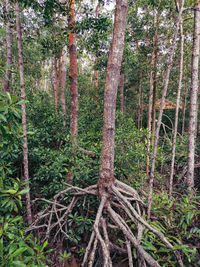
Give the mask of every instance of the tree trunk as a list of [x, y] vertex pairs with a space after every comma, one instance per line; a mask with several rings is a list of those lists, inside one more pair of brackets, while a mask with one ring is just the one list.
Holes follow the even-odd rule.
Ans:
[[188, 90], [188, 86], [186, 82], [185, 86], [185, 90], [182, 102], [182, 132], [181, 130], [182, 135], [184, 134], [185, 130], [185, 118], [186, 106], [187, 102]]
[[120, 76], [120, 111], [123, 115], [124, 113], [124, 74], [122, 69], [122, 72]]
[[5, 0], [3, 3], [4, 6], [6, 11], [6, 38], [7, 52], [6, 59], [7, 57], [6, 70], [6, 79], [3, 88], [3, 92], [5, 93], [10, 91], [10, 83], [12, 75], [12, 73], [10, 72], [12, 65], [12, 33], [10, 19], [10, 13], [9, 15], [10, 10], [10, 6], [9, 0]]
[[149, 156], [151, 144], [151, 132], [152, 114], [153, 96], [153, 72], [154, 58], [155, 54], [154, 53], [154, 48], [152, 52], [151, 63], [150, 80], [149, 93], [148, 106], [147, 123], [147, 127], [149, 131], [147, 138], [148, 145], [147, 148], [147, 152], [146, 169], [146, 175], [148, 178], [149, 174]]
[[[98, 100], [97, 96], [98, 92], [98, 90], [99, 84], [98, 86], [99, 72], [97, 68], [95, 71], [95, 80], [96, 94], [96, 104]], [[99, 1], [98, 3], [95, 10], [95, 16], [97, 19], [99, 11], [101, 6], [101, 4]], [[98, 56], [97, 55], [95, 60], [97, 65], [98, 61]]]
[[[54, 52], [52, 65], [54, 76], [54, 81], [53, 86], [54, 94], [54, 98], [55, 110], [57, 113], [58, 105], [58, 79], [57, 62], [57, 58], [55, 50]], [[53, 37], [54, 43], [56, 46], [56, 36], [55, 29], [53, 32]], [[53, 16], [53, 27], [55, 24], [55, 19]]]
[[65, 98], [66, 82], [66, 74], [67, 58], [67, 47], [65, 44], [64, 47], [62, 49], [61, 66], [61, 79], [60, 96], [60, 100], [62, 108], [63, 118], [63, 125], [65, 128], [66, 124], [66, 103]]
[[[21, 96], [21, 100], [26, 100], [26, 96], [24, 78], [24, 67], [23, 54], [22, 41], [21, 30], [20, 9], [19, 4], [17, 1], [15, 4], [16, 24], [16, 31], [18, 48], [19, 66], [20, 80]], [[26, 182], [29, 182], [28, 158], [28, 148], [27, 137], [26, 112], [26, 108], [25, 103], [21, 103], [22, 115], [22, 123], [23, 143], [23, 154], [24, 174], [24, 178]], [[31, 225], [32, 221], [31, 205], [30, 196], [30, 192], [26, 192], [26, 205], [27, 217], [28, 225]], [[26, 187], [29, 188], [29, 184], [30, 183], [26, 184]]]
[[140, 123], [141, 117], [141, 97], [142, 83], [142, 73], [141, 71], [139, 81], [139, 85], [138, 100], [138, 129], [142, 128], [141, 127]]
[[103, 137], [101, 159], [100, 173], [99, 184], [99, 193], [101, 197], [103, 193], [109, 191], [110, 186], [114, 180], [114, 147], [115, 125], [115, 119], [116, 101], [118, 85], [120, 74], [121, 65], [124, 46], [124, 41], [126, 22], [126, 16], [128, 8], [128, 0], [116, 0], [116, 6], [113, 37], [112, 42], [111, 48], [109, 52], [108, 62], [106, 76], [104, 96], [104, 102], [103, 125]]
[[57, 113], [58, 105], [58, 78], [57, 63], [57, 57], [55, 53], [54, 56], [54, 71], [55, 75], [54, 86], [54, 95], [55, 107]]
[[[65, 99], [66, 81], [66, 77], [67, 59], [67, 46], [65, 43], [62, 48], [61, 61], [61, 69], [60, 92], [60, 100], [62, 109], [63, 119], [63, 125], [65, 128], [66, 124], [66, 103]], [[67, 16], [64, 16], [62, 19], [62, 27], [64, 30], [67, 25]], [[62, 1], [65, 2], [65, 1], [66, 0]]]
[[199, 0], [195, 0], [194, 9], [194, 28], [193, 39], [192, 60], [191, 86], [190, 99], [189, 119], [188, 140], [188, 159], [187, 166], [188, 164], [187, 178], [186, 182], [188, 191], [191, 191], [194, 186], [194, 170], [195, 150], [195, 146], [196, 128], [197, 112], [198, 90], [198, 72], [199, 56], [200, 28], [200, 2]]
[[156, 28], [154, 37], [153, 38], [153, 47], [151, 59], [151, 64], [150, 79], [149, 96], [148, 105], [147, 124], [147, 128], [149, 129], [148, 140], [148, 145], [147, 150], [148, 154], [147, 155], [146, 168], [146, 172], [147, 178], [149, 175], [149, 156], [151, 145], [151, 135], [154, 136], [155, 130], [155, 117], [156, 111], [155, 107], [156, 97], [156, 73], [155, 75], [156, 70], [158, 53], [157, 47], [158, 45], [158, 32], [159, 20], [159, 16], [157, 12], [155, 15], [155, 9], [154, 11], [154, 15], [155, 19], [154, 24], [156, 24]]
[[141, 93], [141, 129], [143, 126], [143, 90]]
[[155, 129], [156, 113], [156, 108], [155, 103], [156, 105], [157, 86], [157, 70], [158, 52], [158, 34], [159, 18], [159, 14], [157, 11], [156, 16], [156, 27], [154, 39], [153, 44], [154, 57], [153, 58], [153, 92], [152, 115], [152, 137], [154, 138], [155, 133]]
[[62, 56], [62, 51], [63, 50], [59, 51], [58, 56], [58, 81], [59, 95], [60, 105], [61, 103], [61, 80], [62, 74], [61, 76], [62, 68], [61, 58]]
[[57, 65], [56, 67], [57, 63], [56, 55], [53, 55], [52, 57], [52, 61], [51, 76], [51, 82], [53, 90], [54, 100], [55, 110], [57, 113], [57, 107], [58, 103], [57, 96]]
[[70, 80], [71, 102], [70, 121], [70, 132], [73, 137], [73, 141], [74, 145], [77, 143], [78, 133], [78, 97], [77, 76], [77, 61], [76, 40], [76, 36], [74, 27], [75, 25], [75, 17], [74, 4], [74, 0], [69, 1], [69, 15], [68, 19], [69, 33], [69, 48], [70, 68], [70, 72], [69, 76]]
[[175, 160], [176, 141], [178, 125], [179, 106], [180, 102], [181, 90], [182, 86], [183, 68], [183, 62], [184, 44], [183, 25], [183, 21], [181, 17], [180, 26], [180, 57], [179, 74], [179, 78], [176, 103], [175, 119], [173, 132], [172, 149], [171, 172], [170, 170], [169, 192], [170, 197], [171, 196], [173, 187], [174, 166]]
[[153, 151], [151, 157], [151, 166], [149, 184], [149, 188], [148, 205], [148, 209], [147, 214], [148, 212], [148, 218], [150, 218], [151, 206], [153, 189], [154, 175], [155, 169], [155, 165], [159, 136], [160, 129], [162, 118], [164, 105], [168, 87], [170, 73], [172, 66], [175, 48], [176, 46], [176, 41], [178, 33], [184, 3], [184, 0], [181, 1], [181, 2], [177, 20], [174, 34], [172, 42], [170, 49], [168, 60], [168, 64], [166, 72], [165, 80], [163, 89], [162, 94], [162, 96], [160, 108], [157, 125], [155, 134], [154, 138]]

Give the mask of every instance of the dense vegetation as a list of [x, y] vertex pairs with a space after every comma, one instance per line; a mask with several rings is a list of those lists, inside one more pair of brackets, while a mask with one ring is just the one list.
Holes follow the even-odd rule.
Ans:
[[[0, 266], [81, 266], [93, 231], [97, 213], [103, 198], [94, 186], [99, 184], [99, 171], [102, 160], [102, 133], [105, 96], [104, 92], [109, 48], [113, 38], [114, 16], [113, 5], [115, 1], [75, 1], [76, 23], [71, 25], [69, 20], [66, 26], [63, 18], [73, 16], [68, 1], [19, 1], [21, 12], [22, 34], [26, 99], [21, 96], [21, 75], [18, 64], [19, 54], [15, 32], [16, 28], [16, 1], [1, 1], [0, 47], [0, 191]], [[196, 130], [195, 145], [194, 185], [191, 190], [187, 177], [188, 145], [190, 92], [192, 58], [193, 10], [194, 1], [187, 1], [182, 17], [185, 38], [184, 47], [182, 89], [176, 143], [175, 163], [173, 169], [173, 189], [170, 194], [170, 174], [177, 92], [180, 69], [181, 35], [176, 36], [174, 58], [168, 88], [162, 119], [156, 156], [150, 218], [148, 215], [152, 157], [154, 149], [156, 130], [156, 122], [161, 104], [162, 91], [171, 47], [181, 2], [140, 0], [136, 2], [130, 1], [129, 5], [120, 78], [116, 103], [114, 177], [132, 188], [136, 195], [127, 198], [139, 215], [150, 226], [163, 235], [172, 247], [166, 245], [162, 238], [135, 218], [131, 218], [125, 208], [119, 207], [118, 199], [112, 199], [115, 211], [119, 212], [143, 249], [159, 264], [154, 266], [182, 266], [177, 260], [177, 250], [184, 266], [200, 266], [200, 208], [199, 157], [200, 151], [198, 118]], [[147, 266], [134, 245], [129, 248], [126, 236], [113, 226], [113, 221], [108, 219], [109, 246], [110, 256], [114, 266], [131, 266], [130, 257], [131, 252], [133, 266]], [[78, 132], [72, 132], [73, 111], [69, 109], [73, 105], [72, 82], [72, 62], [68, 59], [64, 60], [63, 49], [71, 38], [70, 31], [72, 36], [76, 31], [78, 94]], [[104, 266], [104, 254], [99, 243], [93, 257], [85, 266]], [[148, 124], [149, 89], [151, 85], [151, 78], [155, 96], [152, 106], [152, 123]], [[24, 135], [28, 141], [28, 165], [29, 177], [24, 179]], [[8, 21], [12, 32], [12, 63], [8, 64], [7, 52], [8, 48]], [[30, 194], [32, 219], [31, 225], [27, 218], [27, 194]], [[26, 108], [26, 133], [22, 122], [23, 104]], [[63, 90], [61, 78], [64, 72], [66, 82]], [[102, 219], [102, 235], [106, 236]], [[5, 84], [9, 79], [9, 86], [5, 89]], [[62, 70], [62, 61], [67, 69]], [[140, 215], [138, 205], [142, 206]]]

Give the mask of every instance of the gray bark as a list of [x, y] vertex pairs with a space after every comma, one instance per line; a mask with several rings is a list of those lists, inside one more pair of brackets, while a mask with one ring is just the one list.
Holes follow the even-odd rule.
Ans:
[[181, 92], [182, 86], [183, 68], [183, 62], [184, 44], [183, 25], [183, 21], [181, 18], [180, 25], [180, 57], [179, 74], [179, 78], [176, 103], [175, 119], [173, 132], [172, 147], [172, 155], [171, 166], [170, 175], [169, 188], [169, 192], [170, 196], [172, 194], [173, 186], [174, 167], [175, 159], [176, 143], [177, 131], [178, 127], [178, 123], [179, 109]]
[[[21, 30], [20, 9], [19, 4], [17, 1], [15, 4], [16, 25], [17, 44], [18, 46], [19, 68], [20, 78], [21, 98], [21, 100], [26, 100], [26, 96], [24, 78], [24, 62], [23, 58], [22, 37]], [[29, 182], [29, 178], [28, 159], [28, 151], [27, 134], [26, 113], [26, 107], [25, 103], [21, 103], [22, 115], [22, 123], [23, 143], [23, 156], [24, 174], [24, 178], [26, 182]], [[26, 194], [26, 208], [28, 225], [31, 225], [32, 223], [31, 203], [30, 198], [30, 192], [29, 192], [27, 193]], [[25, 187], [29, 188], [29, 183], [27, 183]]]
[[112, 43], [109, 53], [105, 84], [104, 99], [103, 127], [103, 137], [101, 159], [100, 175], [99, 184], [99, 192], [101, 197], [103, 193], [108, 191], [114, 180], [114, 147], [115, 125], [115, 121], [116, 101], [118, 85], [120, 74], [121, 65], [123, 52], [124, 48], [124, 41], [126, 22], [126, 18], [128, 7], [128, 0], [116, 0], [116, 7], [115, 14], [114, 29]]
[[185, 91], [184, 96], [182, 102], [182, 132], [181, 130], [182, 135], [184, 134], [185, 130], [185, 116], [186, 108], [187, 100], [188, 90], [188, 86], [186, 82], [185, 87]]
[[195, 0], [194, 9], [194, 28], [193, 39], [192, 60], [192, 64], [191, 83], [190, 100], [189, 119], [188, 140], [188, 157], [187, 166], [188, 164], [187, 178], [186, 182], [188, 191], [192, 190], [194, 186], [194, 174], [195, 152], [195, 144], [197, 120], [197, 112], [198, 90], [198, 69], [199, 59], [200, 37], [200, 2], [199, 0]]

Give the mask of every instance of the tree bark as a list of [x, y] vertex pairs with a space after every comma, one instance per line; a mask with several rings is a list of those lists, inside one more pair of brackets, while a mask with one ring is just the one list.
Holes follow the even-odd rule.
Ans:
[[5, 93], [10, 91], [10, 83], [12, 75], [12, 74], [10, 71], [12, 67], [12, 33], [10, 19], [10, 13], [9, 15], [10, 10], [10, 6], [9, 0], [5, 0], [4, 2], [3, 0], [3, 4], [5, 8], [6, 14], [6, 38], [7, 52], [6, 59], [7, 57], [6, 70], [6, 79], [3, 88], [3, 92]]
[[57, 62], [57, 57], [55, 53], [54, 55], [54, 71], [55, 75], [54, 86], [54, 99], [56, 112], [57, 112], [58, 106], [58, 77]]
[[[57, 61], [57, 57], [55, 51], [54, 52], [52, 66], [53, 70], [52, 71], [54, 74], [54, 81], [53, 86], [54, 94], [54, 98], [55, 110], [57, 113], [58, 107], [58, 78]], [[56, 44], [56, 34], [54, 29], [53, 31], [53, 36], [54, 44]], [[53, 17], [53, 26], [55, 26], [55, 17]]]
[[[95, 80], [96, 94], [96, 104], [98, 100], [97, 98], [98, 90], [99, 84], [98, 86], [99, 72], [97, 68], [95, 71]], [[99, 1], [98, 3], [95, 10], [95, 16], [97, 19], [99, 11], [101, 6], [101, 4]], [[98, 56], [97, 55], [95, 60], [97, 65], [98, 61]]]
[[[21, 30], [20, 9], [19, 4], [17, 1], [15, 4], [16, 25], [17, 44], [18, 46], [19, 68], [20, 78], [21, 98], [22, 101], [26, 100], [26, 96], [24, 78], [24, 62], [23, 58], [22, 37]], [[23, 143], [23, 155], [24, 173], [24, 177], [25, 181], [29, 183], [29, 179], [28, 158], [28, 150], [27, 135], [26, 114], [26, 107], [25, 103], [21, 103], [22, 115], [22, 123]], [[30, 198], [30, 192], [26, 192], [26, 205], [27, 217], [28, 225], [31, 225], [32, 223], [31, 203]], [[28, 183], [27, 183], [25, 187], [30, 188]]]
[[153, 51], [154, 55], [153, 60], [153, 80], [153, 92], [152, 109], [152, 137], [154, 138], [155, 133], [155, 129], [156, 113], [156, 109], [155, 104], [156, 104], [157, 86], [157, 70], [158, 52], [158, 34], [159, 18], [159, 14], [160, 13], [156, 12], [156, 17], [155, 21], [156, 25], [155, 34], [153, 42]]
[[169, 190], [169, 195], [171, 196], [173, 188], [173, 184], [174, 168], [175, 159], [176, 143], [177, 131], [178, 127], [178, 123], [179, 109], [181, 92], [182, 86], [183, 68], [184, 43], [183, 26], [183, 21], [181, 17], [180, 26], [180, 55], [179, 74], [179, 78], [176, 103], [175, 119], [173, 132], [172, 147], [172, 152], [171, 169], [170, 173]]
[[[67, 46], [65, 43], [62, 48], [61, 61], [61, 69], [60, 86], [60, 100], [62, 109], [63, 119], [63, 125], [65, 128], [66, 124], [66, 103], [65, 99], [66, 81], [66, 77], [67, 59]], [[64, 30], [67, 25], [67, 16], [64, 16], [62, 19], [62, 27]], [[65, 2], [65, 1], [66, 0], [62, 1]]]
[[58, 101], [57, 96], [57, 62], [56, 55], [53, 55], [52, 57], [52, 61], [51, 76], [51, 82], [53, 90], [54, 99], [55, 111], [57, 112]]
[[123, 115], [124, 113], [124, 76], [123, 69], [120, 76], [120, 111]]
[[70, 80], [71, 103], [70, 120], [70, 132], [73, 137], [73, 141], [74, 145], [77, 143], [78, 133], [78, 96], [77, 75], [77, 61], [76, 40], [76, 36], [74, 27], [75, 25], [75, 17], [74, 4], [74, 0], [69, 1], [69, 14], [68, 18], [69, 34], [69, 48], [70, 68], [70, 72], [69, 76]]
[[120, 74], [121, 65], [124, 46], [124, 41], [126, 22], [126, 18], [128, 7], [128, 0], [116, 0], [116, 7], [115, 14], [114, 29], [112, 43], [109, 53], [107, 68], [105, 85], [104, 98], [103, 128], [103, 137], [101, 157], [100, 175], [99, 182], [99, 193], [102, 198], [102, 194], [109, 191], [112, 184], [114, 180], [114, 147], [115, 125], [115, 121], [116, 101], [118, 85]]
[[155, 9], [154, 11], [154, 15], [155, 19], [154, 24], [156, 24], [156, 28], [154, 37], [153, 38], [153, 47], [151, 59], [151, 66], [150, 77], [149, 96], [148, 105], [147, 124], [147, 128], [149, 129], [149, 133], [147, 138], [148, 140], [147, 152], [148, 152], [146, 164], [146, 172], [147, 178], [149, 175], [149, 160], [150, 162], [149, 156], [151, 145], [151, 135], [153, 138], [155, 131], [155, 116], [156, 112], [155, 108], [156, 96], [156, 77], [157, 75], [155, 74], [156, 70], [158, 54], [158, 48], [157, 50], [158, 42], [158, 32], [159, 20], [159, 16], [157, 12], [155, 15]]
[[188, 164], [187, 178], [186, 182], [188, 191], [192, 190], [194, 186], [194, 173], [195, 151], [195, 146], [196, 130], [197, 112], [198, 90], [198, 73], [199, 55], [199, 51], [200, 45], [199, 47], [200, 37], [200, 2], [199, 0], [195, 0], [194, 9], [194, 27], [193, 38], [192, 59], [192, 63], [191, 84], [190, 100], [189, 119], [188, 140], [188, 157], [187, 166]]
[[160, 129], [162, 118], [164, 105], [166, 97], [168, 86], [170, 73], [172, 66], [175, 48], [176, 46], [176, 41], [178, 33], [184, 3], [184, 0], [182, 0], [180, 6], [177, 20], [174, 34], [172, 42], [170, 49], [168, 60], [168, 64], [166, 72], [165, 80], [163, 89], [162, 94], [162, 96], [160, 108], [156, 130], [154, 138], [153, 151], [151, 157], [151, 166], [149, 184], [149, 189], [148, 204], [148, 208], [147, 215], [148, 213], [148, 218], [150, 218], [151, 206], [152, 199], [153, 187], [155, 169], [155, 165], [159, 136]]
[[141, 127], [140, 121], [141, 119], [141, 97], [142, 83], [142, 73], [141, 71], [139, 81], [139, 85], [138, 100], [138, 129], [142, 128]]
[[185, 90], [184, 95], [182, 101], [182, 131], [181, 129], [182, 136], [184, 134], [185, 130], [185, 115], [187, 102], [188, 90], [188, 86], [186, 82], [185, 86]]

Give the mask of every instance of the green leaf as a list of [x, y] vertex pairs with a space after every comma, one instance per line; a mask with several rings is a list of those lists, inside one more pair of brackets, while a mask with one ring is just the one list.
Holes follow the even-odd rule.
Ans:
[[0, 113], [0, 118], [2, 121], [7, 122], [7, 120], [5, 116], [1, 114]]
[[42, 246], [42, 250], [44, 250], [44, 249], [48, 244], [48, 240], [46, 240]]
[[26, 247], [22, 247], [18, 249], [12, 254], [12, 256], [13, 258], [18, 256], [22, 254], [23, 252], [27, 250], [27, 248]]
[[0, 257], [1, 261], [3, 261], [3, 257], [4, 259], [3, 254], [3, 238], [1, 238], [0, 243]]
[[20, 195], [27, 194], [25, 193], [29, 192], [30, 189], [28, 188], [26, 188], [17, 193]]
[[0, 192], [4, 193], [15, 194], [17, 193], [17, 190], [10, 189], [8, 190], [3, 190]]
[[13, 262], [14, 266], [19, 267], [26, 267], [26, 263], [25, 265], [22, 261], [13, 261], [12, 264]]

